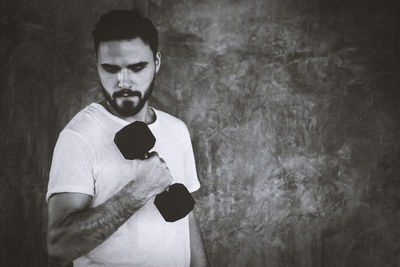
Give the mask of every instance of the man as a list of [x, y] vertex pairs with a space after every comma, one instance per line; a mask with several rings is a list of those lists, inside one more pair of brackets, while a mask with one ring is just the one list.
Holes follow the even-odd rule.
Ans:
[[[50, 258], [64, 264], [74, 261], [74, 266], [187, 266], [206, 266], [206, 259], [198, 228], [192, 212], [184, 218], [172, 223], [165, 221], [153, 203], [155, 195], [162, 193], [172, 182], [184, 183], [191, 193], [200, 187], [195, 168], [193, 152], [188, 131], [184, 123], [172, 116], [148, 106], [148, 100], [152, 92], [155, 78], [161, 63], [161, 55], [158, 49], [157, 31], [151, 22], [135, 11], [112, 11], [103, 15], [93, 31], [94, 45], [97, 58], [97, 68], [105, 99], [99, 104], [93, 103], [78, 113], [61, 132], [54, 151], [47, 194], [48, 208], [48, 250]], [[132, 121], [142, 121], [147, 124], [156, 138], [156, 143], [148, 158], [141, 160], [126, 160], [113, 142], [115, 133]]]

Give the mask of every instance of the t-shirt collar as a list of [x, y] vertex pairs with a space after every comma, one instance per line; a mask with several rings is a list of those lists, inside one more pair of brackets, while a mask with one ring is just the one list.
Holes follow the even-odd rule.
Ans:
[[[93, 103], [90, 105], [107, 116], [113, 120], [119, 123], [123, 126], [130, 124], [131, 123], [118, 117], [106, 110], [101, 104], [97, 103]], [[150, 124], [148, 124], [149, 129], [153, 129], [158, 125], [159, 121], [159, 115], [158, 110], [154, 108], [149, 106], [154, 112], [155, 116], [156, 116], [155, 121]]]

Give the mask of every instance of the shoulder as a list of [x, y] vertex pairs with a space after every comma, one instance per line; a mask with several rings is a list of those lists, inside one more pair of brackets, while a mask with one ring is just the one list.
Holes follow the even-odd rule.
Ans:
[[178, 138], [186, 147], [190, 142], [191, 144], [191, 139], [190, 134], [188, 128], [184, 122], [180, 119], [172, 115], [162, 111], [154, 109], [156, 113], [157, 117], [157, 125], [150, 129], [157, 129], [162, 132], [164, 136], [165, 135], [171, 136], [171, 138]]
[[96, 106], [96, 104], [91, 104], [77, 113], [62, 130], [59, 136], [59, 141], [60, 138], [68, 140], [68, 142], [72, 142], [73, 139], [80, 142], [84, 141], [89, 147], [93, 146], [103, 139], [103, 135], [108, 132], [103, 129], [108, 129], [109, 121], [102, 113], [99, 107]]
[[75, 131], [79, 133], [83, 131], [88, 128], [91, 128], [95, 122], [95, 117], [99, 115], [100, 111], [97, 108], [95, 104], [90, 104], [90, 105], [86, 107], [77, 113], [69, 122], [64, 128], [63, 131], [68, 130]]
[[68, 132], [72, 131], [88, 140], [101, 138], [102, 136], [112, 134], [114, 130], [120, 128], [121, 126], [119, 122], [109, 114], [105, 110], [102, 106], [96, 103], [92, 103], [77, 113], [64, 128], [62, 132], [68, 131]]
[[159, 110], [153, 108], [153, 109], [155, 112], [157, 117], [158, 123], [162, 124], [165, 128], [165, 126], [172, 127], [178, 130], [179, 129], [185, 131], [187, 131], [187, 127], [185, 123], [180, 119], [174, 116], [163, 111]]

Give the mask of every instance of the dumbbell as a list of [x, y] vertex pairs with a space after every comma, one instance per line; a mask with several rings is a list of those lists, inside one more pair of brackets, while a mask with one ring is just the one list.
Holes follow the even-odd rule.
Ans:
[[[145, 159], [147, 154], [154, 146], [156, 140], [151, 131], [145, 123], [140, 121], [136, 121], [124, 127], [115, 134], [114, 141], [120, 151], [125, 158], [130, 160], [137, 159]], [[174, 222], [184, 217], [193, 209], [195, 202], [190, 193], [184, 185], [179, 183], [176, 183], [169, 186], [166, 190], [155, 197], [154, 203], [160, 213], [167, 222]]]

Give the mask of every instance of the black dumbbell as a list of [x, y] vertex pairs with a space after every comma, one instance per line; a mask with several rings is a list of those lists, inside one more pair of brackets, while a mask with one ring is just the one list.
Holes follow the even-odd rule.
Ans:
[[[120, 129], [115, 135], [114, 141], [120, 151], [125, 158], [130, 160], [137, 159], [145, 159], [147, 154], [153, 147], [156, 140], [151, 131], [145, 123], [140, 121], [136, 121]], [[193, 209], [195, 202], [190, 193], [184, 185], [179, 183], [176, 183], [169, 186], [166, 190], [155, 197], [154, 203], [157, 208], [165, 220], [169, 222], [174, 222], [184, 217]]]

